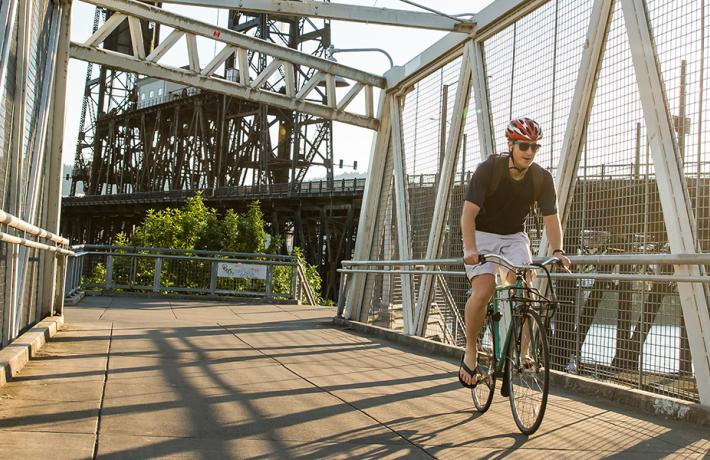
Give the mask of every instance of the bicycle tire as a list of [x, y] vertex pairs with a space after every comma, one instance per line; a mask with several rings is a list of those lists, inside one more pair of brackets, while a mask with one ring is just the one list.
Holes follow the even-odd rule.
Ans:
[[[541, 424], [545, 413], [549, 390], [549, 351], [546, 331], [539, 315], [529, 308], [522, 316], [518, 316], [517, 320], [515, 340], [510, 340], [507, 356], [507, 377], [509, 388], [509, 398], [514, 420], [519, 429], [523, 434], [530, 435], [537, 431]], [[529, 343], [527, 353], [520, 359], [523, 334], [527, 329], [529, 336]]]
[[478, 367], [484, 378], [478, 382], [476, 388], [471, 389], [472, 399], [477, 410], [482, 413], [486, 412], [489, 408], [493, 399], [495, 388], [495, 352], [494, 345], [496, 338], [495, 326], [491, 315], [487, 314], [485, 318], [483, 326], [477, 340], [478, 360]]

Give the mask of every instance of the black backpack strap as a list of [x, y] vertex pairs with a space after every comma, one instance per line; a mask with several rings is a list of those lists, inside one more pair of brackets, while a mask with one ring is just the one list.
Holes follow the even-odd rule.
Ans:
[[538, 214], [539, 206], [539, 201], [542, 192], [544, 177], [544, 171], [542, 167], [534, 163], [533, 164], [530, 171], [533, 187], [533, 201], [531, 205], [530, 214], [534, 222], [537, 236], [538, 238], [542, 238], [541, 227]]
[[543, 186], [544, 176], [543, 168], [535, 163], [534, 162], [531, 168], [533, 189], [533, 194], [534, 202], [537, 203], [541, 197], [542, 190]]
[[508, 155], [506, 154], [497, 155], [495, 154], [490, 155], [495, 158], [495, 162], [492, 176], [489, 182], [487, 192], [487, 196], [491, 196], [497, 189], [503, 176], [507, 171]]

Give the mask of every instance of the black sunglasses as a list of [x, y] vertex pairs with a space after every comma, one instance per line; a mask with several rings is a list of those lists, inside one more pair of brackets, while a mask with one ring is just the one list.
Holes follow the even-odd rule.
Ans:
[[539, 144], [532, 143], [526, 142], [514, 141], [514, 144], [518, 145], [521, 151], [526, 151], [530, 148], [532, 148], [533, 153], [535, 153], [540, 149], [541, 145]]

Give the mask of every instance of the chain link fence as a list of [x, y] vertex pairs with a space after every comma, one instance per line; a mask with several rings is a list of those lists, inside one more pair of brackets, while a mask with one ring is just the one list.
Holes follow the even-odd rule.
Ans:
[[[591, 278], [557, 279], [557, 290], [570, 305], [559, 309], [551, 337], [554, 368], [699, 402], [685, 325], [676, 282], [643, 277], [674, 274], [673, 264], [659, 263], [580, 263], [574, 270]], [[582, 256], [665, 254], [670, 252], [659, 191], [643, 111], [621, 4], [615, 2], [579, 163], [564, 234], [567, 253]], [[487, 38], [482, 42], [494, 143], [498, 154], [508, 149], [502, 133], [512, 116], [529, 116], [541, 123], [545, 135], [535, 161], [556, 176], [581, 61], [594, 2], [583, 0], [551, 0]], [[704, 2], [647, 0], [647, 6], [680, 155], [695, 222], [694, 235], [698, 251], [710, 251], [710, 153], [704, 133], [708, 127], [708, 73], [706, 58], [708, 9]], [[402, 113], [402, 142], [404, 150], [412, 260], [425, 259], [437, 192], [462, 58], [449, 59], [419, 77], [404, 98]], [[466, 187], [478, 163], [493, 152], [481, 152], [477, 124], [480, 111], [471, 95], [464, 113], [465, 120], [455, 176], [448, 200], [442, 248], [438, 270], [460, 272], [462, 276], [440, 275], [436, 277], [425, 336], [448, 343], [463, 345], [462, 317], [469, 287], [459, 264], [449, 262], [462, 256], [460, 217]], [[402, 330], [402, 274], [396, 271], [368, 273], [364, 303], [370, 323]], [[398, 260], [397, 219], [392, 180], [386, 179], [375, 229], [382, 229], [369, 260]], [[526, 223], [534, 254], [539, 248], [542, 224], [540, 216]], [[416, 300], [421, 275], [413, 275], [413, 293]], [[615, 275], [615, 279], [594, 276], [603, 273]]]

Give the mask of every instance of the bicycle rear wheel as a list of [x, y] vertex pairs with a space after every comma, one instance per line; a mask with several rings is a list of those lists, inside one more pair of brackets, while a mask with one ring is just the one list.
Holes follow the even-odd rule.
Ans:
[[477, 410], [482, 413], [487, 411], [491, 404], [494, 395], [495, 385], [495, 350], [494, 345], [496, 337], [496, 333], [493, 321], [491, 315], [487, 314], [485, 318], [483, 327], [477, 340], [478, 358], [478, 367], [482, 376], [476, 387], [471, 390], [473, 402]]
[[516, 335], [509, 345], [507, 359], [507, 373], [509, 389], [509, 397], [514, 420], [522, 433], [528, 435], [532, 434], [539, 428], [545, 412], [549, 389], [549, 356], [546, 332], [542, 320], [536, 312], [528, 310], [525, 314], [516, 318]]

